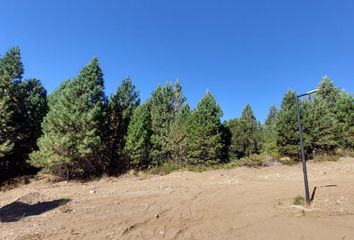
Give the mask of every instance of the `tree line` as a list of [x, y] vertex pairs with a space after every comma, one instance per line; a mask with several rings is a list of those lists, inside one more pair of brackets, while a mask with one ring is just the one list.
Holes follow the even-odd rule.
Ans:
[[[255, 154], [263, 153], [275, 157], [287, 156], [295, 159], [299, 159], [299, 137], [296, 110], [296, 93], [291, 90], [285, 93], [280, 108], [271, 105], [266, 121], [262, 124], [257, 120], [250, 105], [245, 106], [240, 117], [221, 122], [222, 112], [214, 97], [208, 90], [194, 109], [190, 108], [179, 82], [168, 82], [162, 86], [158, 86], [147, 100], [141, 103], [139, 93], [130, 78], [124, 78], [113, 95], [107, 97], [104, 92], [104, 78], [97, 57], [84, 67], [75, 78], [63, 81], [49, 96], [40, 81], [36, 79], [23, 79], [24, 69], [19, 48], [11, 48], [0, 59], [0, 181], [25, 174], [32, 174], [39, 170], [55, 174], [65, 178], [86, 178], [103, 174], [116, 175], [131, 169], [145, 169], [162, 165], [171, 162], [179, 166], [197, 165], [208, 166], [225, 163]], [[354, 149], [354, 95], [337, 88], [329, 78], [325, 77], [319, 83], [319, 91], [314, 98], [301, 100], [305, 150], [308, 157], [312, 157], [318, 154], [332, 154], [339, 149]]]

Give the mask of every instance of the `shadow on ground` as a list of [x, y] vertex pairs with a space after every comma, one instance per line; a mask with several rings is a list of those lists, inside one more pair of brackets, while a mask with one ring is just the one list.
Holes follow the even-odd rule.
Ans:
[[19, 220], [25, 217], [37, 215], [39, 215], [45, 212], [56, 208], [69, 202], [71, 200], [69, 199], [58, 199], [56, 200], [49, 201], [34, 203], [36, 204], [29, 204], [18, 201], [13, 202], [0, 208], [0, 222], [14, 222]]

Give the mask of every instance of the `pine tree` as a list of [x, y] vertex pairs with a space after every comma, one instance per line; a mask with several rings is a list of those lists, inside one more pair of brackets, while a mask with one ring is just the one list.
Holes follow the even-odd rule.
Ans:
[[242, 136], [242, 131], [240, 122], [238, 118], [233, 118], [235, 119], [230, 119], [226, 124], [229, 130], [231, 136], [230, 139], [229, 155], [231, 159], [240, 158], [245, 155], [243, 151]]
[[189, 119], [188, 130], [188, 159], [190, 164], [212, 165], [213, 164], [220, 163], [222, 160], [222, 151], [224, 147], [223, 144], [220, 119], [222, 115], [222, 110], [217, 104], [214, 97], [210, 92], [206, 92], [205, 96], [201, 100], [194, 111], [193, 110]]
[[342, 91], [339, 95], [335, 105], [336, 117], [337, 122], [336, 123], [336, 128], [337, 142], [340, 147], [346, 149], [354, 149], [354, 94], [350, 95], [349, 93]]
[[277, 136], [276, 135], [276, 125], [277, 115], [278, 111], [274, 105], [273, 104], [270, 108], [264, 125], [263, 132], [264, 150], [267, 154], [272, 156], [277, 155], [276, 140]]
[[[0, 60], [0, 127], [0, 160], [6, 156], [12, 153], [13, 148], [15, 143], [19, 137], [16, 133], [16, 123], [13, 119], [14, 112], [16, 111], [16, 98], [15, 91], [14, 82], [21, 81], [24, 70], [21, 60], [20, 48], [10, 48]], [[7, 160], [2, 159], [5, 166]], [[3, 170], [4, 167], [0, 166]]]
[[276, 128], [277, 136], [277, 142], [276, 140], [278, 150], [281, 155], [297, 158], [299, 158], [299, 153], [300, 149], [299, 144], [299, 135], [297, 121], [296, 99], [296, 95], [294, 91], [288, 91], [283, 98], [280, 109], [278, 113]]
[[188, 145], [187, 146], [188, 123], [191, 111], [188, 105], [189, 104], [185, 104], [177, 114], [174, 120], [171, 125], [169, 136], [169, 149], [171, 153], [171, 157], [174, 162], [181, 166], [186, 164], [187, 163], [187, 159]]
[[325, 105], [331, 113], [335, 113], [335, 108], [336, 102], [339, 96], [340, 90], [334, 85], [333, 81], [328, 78], [328, 76], [324, 76], [321, 80], [318, 86], [319, 91], [316, 95], [316, 98], [319, 98], [323, 100]]
[[41, 135], [41, 123], [43, 118], [47, 111], [46, 91], [39, 81], [35, 79], [23, 80], [22, 77], [24, 71], [19, 48], [11, 48], [0, 60], [0, 142], [0, 169], [1, 175], [0, 180], [5, 179], [27, 173], [30, 169], [26, 163], [29, 153], [33, 151], [36, 147], [37, 138]]
[[[305, 99], [299, 102], [300, 106], [301, 119], [302, 129], [303, 143], [306, 159], [312, 158], [315, 152], [315, 145], [316, 137], [318, 134], [318, 128], [317, 124], [319, 113], [319, 108], [315, 105], [317, 105], [314, 100], [314, 99], [309, 98], [311, 99]], [[299, 135], [298, 138], [299, 140]]]
[[336, 137], [335, 126], [337, 125], [337, 121], [333, 108], [333, 113], [325, 102], [321, 97], [316, 97], [314, 100], [315, 110], [312, 110], [312, 115], [313, 113], [315, 121], [315, 125], [312, 129], [313, 145], [314, 154], [319, 153], [333, 154], [337, 146]]
[[28, 159], [31, 152], [37, 149], [37, 140], [42, 134], [41, 124], [48, 110], [47, 101], [47, 92], [39, 80], [35, 79], [31, 79], [27, 80], [23, 80], [16, 84], [17, 107], [18, 111], [14, 115], [14, 120], [18, 123], [16, 131], [22, 137], [16, 142], [15, 147], [16, 151], [11, 156], [19, 161], [18, 168], [22, 174], [28, 168], [26, 162]]
[[65, 82], [65, 86], [56, 94], [56, 98], [51, 100], [50, 110], [46, 116], [42, 125], [43, 129], [43, 136], [38, 140], [39, 150], [31, 154], [31, 164], [36, 167], [40, 167], [65, 177], [86, 177], [92, 174], [99, 174], [102, 170], [102, 165], [97, 155], [100, 151], [101, 145], [103, 121], [103, 106], [105, 98], [103, 91], [103, 75], [97, 59], [93, 59], [90, 63], [82, 69], [76, 79], [69, 82]]
[[149, 155], [151, 148], [150, 137], [151, 137], [150, 114], [150, 108], [147, 102], [143, 104], [138, 106], [134, 111], [130, 122], [128, 128], [127, 135], [125, 139], [126, 143], [124, 149], [124, 153], [128, 158], [130, 168], [137, 168], [141, 169], [150, 166], [150, 159]]
[[107, 112], [107, 133], [105, 139], [106, 149], [109, 159], [109, 164], [108, 168], [110, 173], [113, 174], [122, 171], [126, 166], [126, 160], [123, 154], [123, 150], [125, 145], [125, 138], [127, 133], [128, 127], [130, 121], [134, 110], [140, 103], [139, 92], [136, 91], [134, 86], [132, 82], [129, 78], [125, 78], [122, 82], [118, 88], [116, 92], [109, 100]]
[[172, 160], [172, 155], [170, 147], [171, 138], [170, 135], [171, 130], [171, 126], [175, 119], [177, 114], [180, 112], [186, 100], [183, 95], [181, 86], [178, 81], [175, 84], [167, 83], [164, 87], [158, 86], [156, 90], [154, 91], [150, 100], [149, 101], [151, 113], [151, 128], [152, 132], [151, 139], [152, 148], [150, 154], [151, 160], [153, 165], [158, 165], [165, 161], [169, 161]]
[[247, 156], [251, 154], [258, 153], [259, 153], [260, 149], [261, 139], [261, 130], [260, 125], [257, 121], [255, 117], [252, 109], [250, 105], [248, 103], [243, 110], [241, 118], [239, 119], [241, 127], [241, 132], [242, 152]]

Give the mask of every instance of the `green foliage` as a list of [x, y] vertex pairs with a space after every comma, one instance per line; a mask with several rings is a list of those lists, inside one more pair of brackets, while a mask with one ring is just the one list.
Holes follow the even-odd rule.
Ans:
[[269, 110], [269, 112], [265, 121], [264, 127], [263, 130], [263, 139], [264, 143], [263, 144], [264, 152], [271, 156], [277, 156], [277, 148], [276, 144], [277, 136], [276, 127], [277, 115], [278, 111], [274, 105], [272, 105]]
[[11, 48], [0, 60], [0, 181], [8, 178], [17, 176], [21, 174], [29, 173], [31, 169], [26, 163], [29, 153], [33, 151], [36, 147], [36, 142], [41, 133], [41, 123], [43, 118], [47, 111], [47, 106], [46, 91], [39, 81], [35, 79], [25, 80], [22, 79], [23, 71], [23, 65], [21, 61], [21, 56], [19, 48]]
[[[257, 121], [250, 105], [246, 105], [240, 118], [221, 123], [222, 110], [208, 91], [194, 110], [190, 109], [179, 82], [168, 83], [164, 86], [158, 86], [148, 101], [141, 105], [138, 92], [129, 78], [125, 78], [114, 94], [108, 100], [103, 94], [103, 74], [96, 59], [82, 69], [74, 80], [65, 80], [47, 99], [46, 91], [38, 79], [23, 80], [24, 71], [19, 48], [12, 48], [0, 58], [0, 181], [23, 174], [27, 174], [32, 170], [26, 162], [30, 156], [29, 163], [33, 166], [66, 178], [71, 177], [87, 177], [103, 173], [114, 174], [120, 173], [129, 168], [148, 169], [159, 174], [164, 174], [177, 169], [186, 168], [198, 171], [239, 166], [256, 167], [266, 166], [273, 157], [283, 156], [279, 161], [283, 163], [292, 163], [299, 158], [300, 151], [295, 92], [289, 91], [285, 94], [279, 112], [273, 105], [269, 110], [267, 118], [263, 126]], [[314, 98], [302, 99], [300, 105], [305, 154], [307, 158], [313, 157], [315, 161], [326, 161], [337, 160], [335, 153], [352, 154], [354, 147], [354, 95], [338, 89], [326, 75], [319, 84], [319, 91]], [[236, 160], [225, 164], [230, 158]]]
[[339, 155], [331, 154], [319, 154], [321, 155], [316, 155], [313, 159], [314, 162], [321, 162], [330, 161], [334, 161], [334, 162], [339, 160]]
[[335, 128], [337, 137], [336, 136], [336, 141], [341, 148], [348, 149], [354, 149], [354, 95], [342, 91], [339, 95], [335, 105], [336, 119], [337, 120]]
[[55, 94], [55, 99], [51, 99], [50, 109], [43, 122], [43, 136], [38, 140], [39, 150], [32, 153], [30, 162], [33, 166], [44, 168], [44, 170], [55, 173], [66, 178], [71, 177], [86, 177], [95, 174], [99, 174], [102, 170], [102, 165], [98, 155], [101, 151], [101, 141], [102, 135], [104, 95], [103, 90], [103, 75], [97, 59], [93, 59], [91, 63], [84, 67], [73, 81], [65, 82]]
[[231, 159], [239, 158], [243, 156], [242, 145], [242, 139], [241, 134], [242, 136], [242, 130], [241, 125], [239, 119], [235, 118], [236, 119], [232, 119], [226, 122], [226, 125], [229, 130], [231, 137], [229, 150]]
[[257, 121], [255, 117], [252, 109], [250, 105], [248, 103], [243, 110], [242, 115], [240, 119], [240, 123], [242, 131], [242, 138], [241, 140], [243, 149], [242, 149], [245, 156], [256, 153], [259, 153], [261, 141], [261, 130], [260, 125]]
[[171, 154], [171, 158], [177, 165], [182, 166], [186, 164], [188, 159], [187, 155], [188, 151], [188, 123], [191, 112], [187, 103], [182, 108], [177, 114], [171, 125], [169, 136], [169, 149]]
[[174, 162], [168, 161], [161, 164], [162, 165], [153, 168], [149, 170], [149, 173], [159, 175], [165, 175], [177, 170], [181, 169], [180, 165], [179, 165]]
[[318, 87], [319, 91], [316, 95], [316, 96], [320, 98], [325, 102], [326, 106], [331, 113], [335, 112], [335, 107], [340, 91], [328, 77], [329, 76], [324, 76], [321, 80]]
[[264, 155], [260, 154], [251, 154], [251, 155], [244, 157], [239, 160], [237, 160], [237, 165], [240, 166], [248, 167], [253, 168], [257, 168], [267, 166], [267, 162], [265, 161], [266, 157]]
[[279, 153], [282, 155], [297, 159], [299, 158], [299, 153], [300, 149], [299, 144], [299, 135], [297, 122], [296, 99], [296, 95], [294, 91], [288, 91], [285, 95], [282, 101], [280, 111], [279, 109], [276, 125], [276, 135], [277, 137], [276, 142]]
[[152, 165], [156, 166], [160, 164], [164, 161], [168, 161], [172, 159], [172, 153], [170, 148], [169, 143], [172, 142], [170, 134], [171, 134], [171, 126], [175, 120], [177, 114], [181, 111], [186, 100], [182, 93], [182, 89], [178, 81], [174, 83], [176, 84], [167, 83], [164, 87], [158, 86], [156, 90], [153, 92], [152, 96], [149, 101], [150, 106], [151, 120], [151, 128], [152, 132], [151, 139], [152, 148], [150, 154], [151, 161]]
[[105, 143], [106, 153], [109, 160], [109, 164], [107, 167], [107, 169], [110, 174], [114, 174], [123, 171], [127, 166], [127, 160], [125, 155], [124, 157], [123, 151], [125, 144], [125, 138], [127, 134], [128, 126], [133, 114], [134, 109], [140, 104], [139, 92], [136, 91], [135, 87], [132, 82], [129, 78], [125, 78], [122, 82], [118, 88], [116, 92], [109, 100], [107, 110], [106, 130], [105, 139]]
[[304, 205], [305, 203], [305, 198], [303, 196], [299, 195], [298, 195], [294, 198], [293, 203], [295, 205]]
[[231, 140], [231, 147], [230, 145], [231, 156], [234, 158], [240, 158], [244, 156], [249, 156], [250, 154], [259, 153], [262, 140], [262, 134], [260, 125], [257, 121], [252, 110], [251, 106], [247, 104], [243, 110], [242, 115], [240, 119], [233, 119], [229, 121], [228, 125], [232, 135]]
[[124, 149], [124, 153], [128, 158], [130, 168], [136, 168], [140, 169], [148, 167], [150, 163], [150, 159], [149, 154], [151, 149], [150, 136], [151, 138], [150, 115], [150, 109], [148, 104], [144, 103], [136, 108], [133, 113], [131, 120], [128, 127], [127, 135], [125, 139], [126, 143]]
[[19, 137], [16, 132], [17, 124], [13, 119], [16, 108], [17, 98], [15, 90], [16, 90], [16, 86], [15, 82], [20, 81], [24, 72], [23, 67], [21, 60], [20, 48], [10, 48], [0, 60], [0, 160], [1, 168], [4, 168], [7, 161], [10, 161], [4, 159], [7, 155], [11, 154], [15, 143]]
[[206, 92], [205, 96], [202, 99], [198, 104], [196, 109], [192, 111], [191, 115], [189, 119], [188, 132], [188, 159], [190, 164], [213, 165], [221, 162], [223, 154], [222, 152], [223, 148], [223, 143], [220, 119], [222, 115], [221, 108], [217, 104], [214, 97], [210, 92]]
[[38, 79], [31, 79], [29, 80], [23, 80], [17, 83], [16, 89], [17, 103], [17, 110], [14, 115], [14, 119], [17, 123], [17, 127], [16, 130], [18, 135], [20, 136], [15, 144], [16, 151], [14, 152], [12, 157], [15, 159], [21, 159], [22, 163], [22, 167], [24, 168], [29, 155], [32, 151], [37, 149], [36, 143], [38, 138], [42, 135], [41, 127], [41, 123], [47, 112], [48, 108], [47, 103], [46, 91]]

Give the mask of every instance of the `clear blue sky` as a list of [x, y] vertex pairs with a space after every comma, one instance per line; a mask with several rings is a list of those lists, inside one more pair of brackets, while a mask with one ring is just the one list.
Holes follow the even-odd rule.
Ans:
[[101, 65], [105, 75], [106, 91], [108, 95], [114, 91], [123, 77], [129, 75], [139, 90], [144, 101], [158, 85], [179, 77], [191, 107], [195, 106], [207, 89], [213, 93], [224, 112], [223, 120], [239, 116], [245, 104], [250, 103], [258, 119], [263, 121], [271, 104], [279, 106], [285, 90], [292, 89], [302, 92], [315, 88], [321, 77], [326, 74], [340, 87], [350, 92], [354, 91], [354, 1], [322, 0], [312, 1], [308, 0], [294, 1], [275, 0], [269, 1], [180, 0], [128, 0], [124, 1], [92, 0], [56, 0], [51, 1], [37, 0], [2, 0], [0, 19], [0, 53], [3, 54], [10, 47], [19, 46], [22, 52], [26, 78], [33, 77], [40, 79], [50, 93], [61, 81], [75, 76], [83, 66], [96, 56], [100, 59]]

